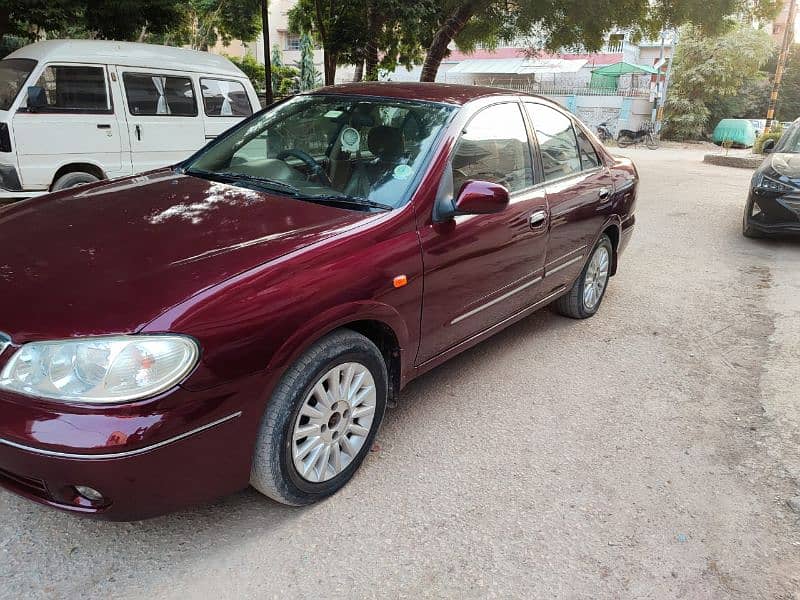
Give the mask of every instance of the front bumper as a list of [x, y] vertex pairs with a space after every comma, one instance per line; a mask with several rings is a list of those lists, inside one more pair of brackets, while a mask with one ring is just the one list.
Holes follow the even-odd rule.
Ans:
[[[159, 398], [135, 404], [81, 410], [67, 405], [57, 405], [1, 394], [0, 401], [0, 486], [42, 504], [103, 519], [127, 521], [151, 517], [220, 498], [248, 486], [254, 441], [264, 404], [264, 377], [259, 375], [201, 392], [190, 392], [179, 387]], [[77, 493], [75, 486], [87, 486], [101, 493], [103, 500], [93, 502]]]
[[800, 233], [800, 192], [782, 194], [751, 189], [746, 205], [744, 218], [747, 226], [760, 232], [767, 234]]

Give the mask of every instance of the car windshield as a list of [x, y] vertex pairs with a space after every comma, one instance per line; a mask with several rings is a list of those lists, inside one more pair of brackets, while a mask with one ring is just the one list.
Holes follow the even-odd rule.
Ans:
[[454, 107], [437, 103], [339, 95], [300, 95], [256, 116], [218, 142], [208, 147], [183, 168], [192, 175], [225, 181], [235, 185], [256, 186], [310, 200], [384, 209], [399, 207], [409, 201], [416, 176], [424, 167], [426, 157], [434, 141], [454, 111]]
[[0, 60], [0, 110], [9, 110], [28, 77], [36, 65], [36, 61], [31, 59], [16, 58]]
[[800, 122], [796, 122], [788, 128], [775, 146], [774, 151], [776, 153], [800, 153]]

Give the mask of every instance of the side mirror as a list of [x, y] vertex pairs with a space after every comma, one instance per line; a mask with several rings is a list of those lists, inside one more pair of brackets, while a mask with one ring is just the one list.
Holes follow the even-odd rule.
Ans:
[[775, 140], [770, 138], [764, 141], [762, 147], [762, 154], [768, 154], [772, 152], [776, 144]]
[[455, 211], [453, 216], [460, 215], [491, 214], [503, 211], [509, 205], [509, 192], [505, 187], [499, 184], [480, 180], [470, 180], [463, 185], [454, 204]]
[[47, 106], [47, 101], [45, 91], [41, 86], [27, 86], [27, 108], [30, 110], [36, 110]]

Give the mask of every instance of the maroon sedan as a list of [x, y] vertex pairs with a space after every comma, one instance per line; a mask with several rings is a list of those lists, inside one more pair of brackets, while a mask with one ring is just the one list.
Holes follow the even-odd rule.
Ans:
[[595, 314], [633, 229], [637, 174], [631, 161], [612, 157], [583, 125], [558, 106], [541, 98], [489, 88], [427, 84], [354, 84], [323, 89], [279, 103], [245, 121], [178, 166], [25, 201], [0, 210], [0, 485], [41, 503], [102, 518], [126, 520], [151, 516], [217, 498], [250, 485], [279, 502], [301, 506], [333, 494], [353, 476], [372, 444], [387, 405], [409, 381], [547, 304], [568, 317], [585, 318]]

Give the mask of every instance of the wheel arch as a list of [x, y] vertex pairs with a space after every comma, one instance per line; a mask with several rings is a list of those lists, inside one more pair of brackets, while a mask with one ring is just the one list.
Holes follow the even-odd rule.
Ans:
[[50, 190], [52, 190], [59, 178], [69, 173], [78, 172], [83, 172], [88, 173], [97, 177], [101, 180], [107, 179], [107, 176], [102, 167], [98, 164], [86, 162], [70, 162], [59, 167], [55, 173], [50, 184]]
[[377, 346], [384, 358], [389, 376], [389, 401], [395, 400], [410, 371], [409, 356], [409, 336], [408, 329], [403, 319], [395, 309], [387, 305], [379, 303], [358, 303], [335, 308], [324, 312], [301, 327], [275, 352], [267, 368], [271, 373], [282, 372], [319, 340], [334, 331], [340, 329], [350, 329], [368, 338]]
[[619, 223], [615, 218], [606, 223], [600, 235], [606, 234], [611, 241], [612, 247], [612, 260], [609, 275], [615, 275], [617, 271], [618, 258], [621, 235], [621, 228]]

